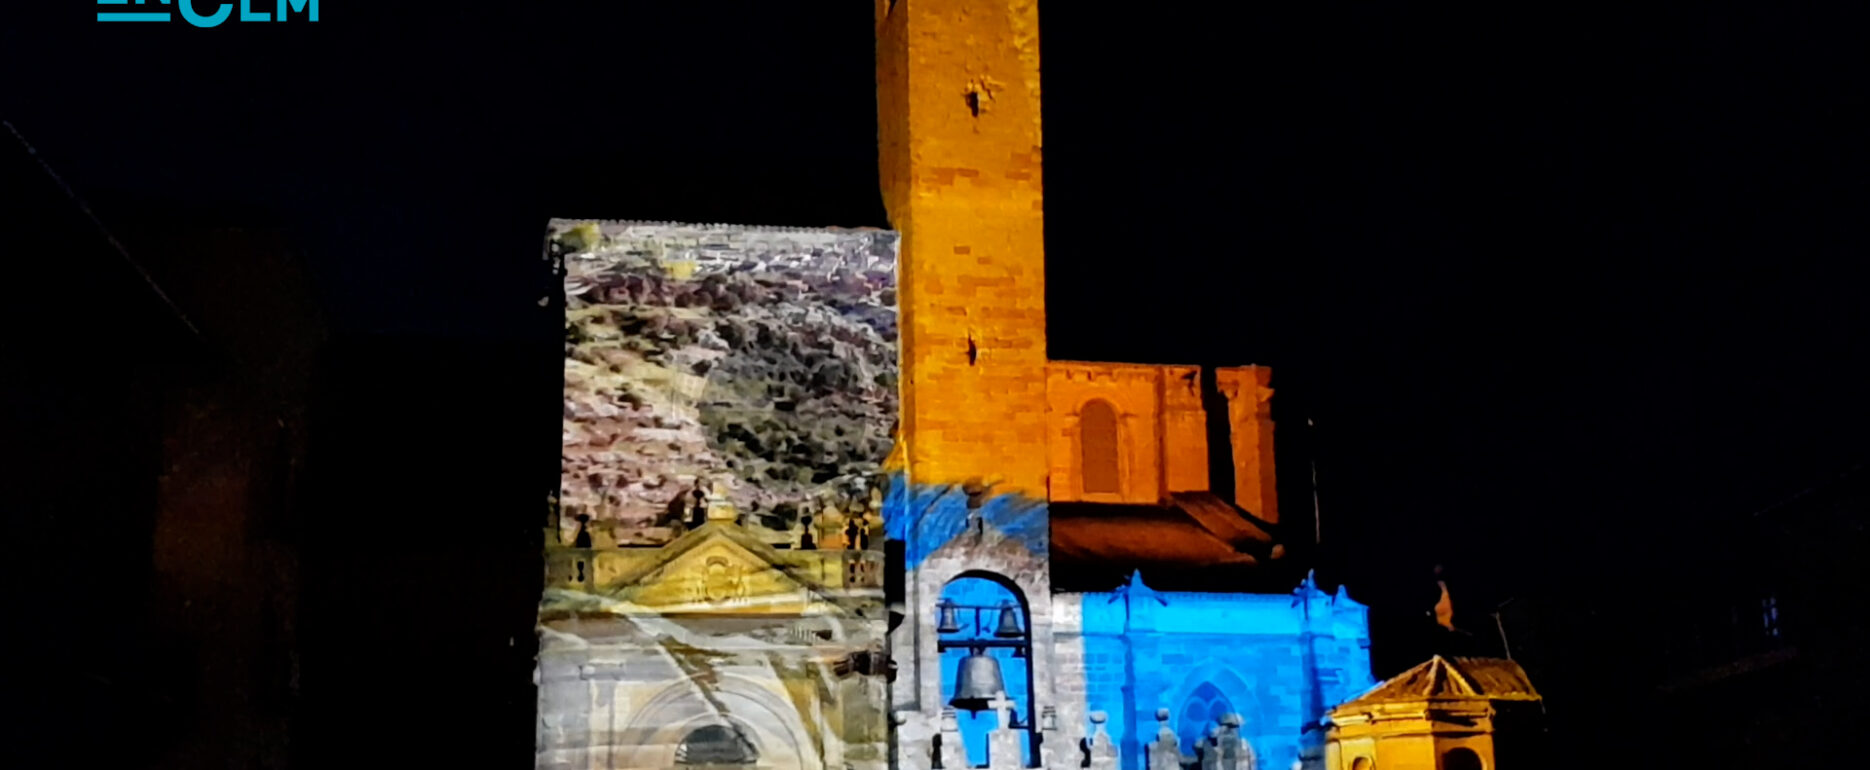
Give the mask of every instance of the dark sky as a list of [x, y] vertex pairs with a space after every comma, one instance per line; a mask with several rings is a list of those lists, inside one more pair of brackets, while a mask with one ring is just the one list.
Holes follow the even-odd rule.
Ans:
[[[1044, 8], [1051, 351], [1054, 357], [1276, 366], [1288, 516], [1304, 512], [1304, 417], [1315, 416], [1326, 533], [1372, 572], [1447, 558], [1496, 593], [1566, 576], [1596, 548], [1673, 542], [1672, 529], [1756, 508], [1832, 470], [1861, 451], [1866, 181], [1863, 14], [1707, 2], [1673, 13], [1598, 12], [1566, 3], [1454, 12], [1355, 2], [1276, 10], [1230, 4], [1127, 6], [1055, 2]], [[0, 24], [1, 110], [108, 218], [152, 211], [278, 224], [297, 233], [339, 330], [481, 339], [551, 339], [558, 319], [533, 304], [552, 284], [539, 274], [539, 237], [546, 216], [885, 226], [876, 190], [870, 9], [866, 3], [543, 3], [484, 10], [478, 5], [328, 0], [318, 24], [97, 25], [84, 2], [31, 3]]]

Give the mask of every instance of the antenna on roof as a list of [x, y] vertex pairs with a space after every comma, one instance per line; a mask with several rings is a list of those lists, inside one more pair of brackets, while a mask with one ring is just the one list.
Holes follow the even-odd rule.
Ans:
[[1320, 545], [1322, 541], [1322, 523], [1319, 502], [1316, 467], [1317, 443], [1316, 438], [1315, 423], [1309, 416], [1306, 421], [1308, 428], [1308, 435], [1310, 447], [1309, 456], [1314, 507], [1314, 546]]
[[1504, 655], [1508, 661], [1513, 659], [1510, 643], [1504, 626], [1504, 622], [1501, 614], [1505, 607], [1513, 602], [1518, 597], [1512, 597], [1502, 602], [1490, 613], [1495, 621], [1502, 642]]

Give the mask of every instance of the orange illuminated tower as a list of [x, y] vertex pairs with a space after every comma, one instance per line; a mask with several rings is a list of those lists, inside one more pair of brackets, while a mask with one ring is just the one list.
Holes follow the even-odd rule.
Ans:
[[877, 0], [881, 188], [892, 226], [902, 234], [899, 268], [904, 437], [908, 450], [909, 477], [918, 485], [986, 481], [997, 493], [1018, 493], [1037, 500], [1046, 499], [1046, 367], [1038, 8], [1031, 0]]

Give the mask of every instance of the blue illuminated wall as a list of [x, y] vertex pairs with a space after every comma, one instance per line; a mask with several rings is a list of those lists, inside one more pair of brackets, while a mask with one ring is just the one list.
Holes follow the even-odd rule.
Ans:
[[[1060, 715], [1107, 712], [1106, 730], [1118, 742], [1124, 770], [1145, 769], [1145, 749], [1157, 731], [1156, 709], [1168, 709], [1186, 757], [1219, 714], [1236, 713], [1243, 717], [1242, 735], [1251, 743], [1262, 769], [1283, 770], [1292, 766], [1306, 745], [1322, 743], [1322, 731], [1305, 732], [1331, 708], [1375, 686], [1369, 659], [1368, 611], [1342, 592], [1327, 595], [1308, 582], [1290, 595], [1155, 592], [1134, 577], [1130, 586], [1114, 592], [1051, 595], [1052, 647], [1033, 651], [1057, 662], [1054, 685], [1062, 703], [1040, 692], [1040, 705], [1061, 705]], [[893, 474], [885, 503], [887, 536], [904, 544], [904, 565], [911, 579], [937, 552], [968, 529], [968, 494], [957, 485], [909, 484], [899, 470]], [[978, 515], [988, 526], [1043, 559], [1049, 546], [1047, 504], [1017, 495], [987, 495], [979, 499]], [[993, 650], [1020, 719], [1033, 718], [1027, 663], [1006, 650]], [[1014, 595], [994, 580], [961, 579], [947, 585], [941, 595], [960, 604], [996, 606]], [[998, 718], [991, 712], [957, 714], [971, 766], [985, 765], [987, 734]], [[964, 648], [940, 655], [941, 701], [952, 698]], [[913, 611], [932, 622], [937, 608], [925, 605]], [[1031, 746], [1021, 745], [1029, 766]], [[987, 617], [988, 633], [997, 617]]]
[[1292, 595], [1215, 594], [1155, 592], [1137, 582], [1118, 592], [1075, 595], [1081, 606], [1082, 629], [1059, 629], [1058, 644], [1083, 644], [1086, 710], [1109, 713], [1108, 732], [1118, 741], [1124, 768], [1145, 768], [1144, 751], [1158, 728], [1155, 711], [1166, 708], [1188, 756], [1216, 714], [1230, 712], [1243, 716], [1242, 732], [1258, 755], [1261, 767], [1285, 769], [1298, 759], [1307, 723], [1316, 723], [1328, 709], [1376, 685], [1369, 666], [1367, 610], [1344, 595], [1330, 596], [1307, 585]]
[[[895, 471], [891, 476], [884, 507], [886, 533], [890, 539], [904, 542], [907, 569], [913, 571], [928, 557], [963, 532], [969, 516], [967, 493], [958, 485], [910, 484], [903, 472]], [[1049, 521], [1045, 503], [1016, 494], [984, 495], [979, 511], [980, 518], [1002, 535], [1019, 543], [1033, 554], [1047, 554], [1049, 545]]]

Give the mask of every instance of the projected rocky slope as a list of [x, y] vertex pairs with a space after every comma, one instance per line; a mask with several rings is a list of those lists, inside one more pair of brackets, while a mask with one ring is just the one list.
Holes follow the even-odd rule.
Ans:
[[562, 508], [568, 538], [583, 513], [620, 545], [665, 543], [679, 530], [694, 489], [724, 482], [736, 507], [769, 528], [789, 529], [802, 512], [854, 497], [862, 500], [892, 448], [891, 430], [898, 406], [894, 267], [895, 235], [876, 231], [819, 231], [555, 221], [552, 248], [564, 257], [567, 300]]

